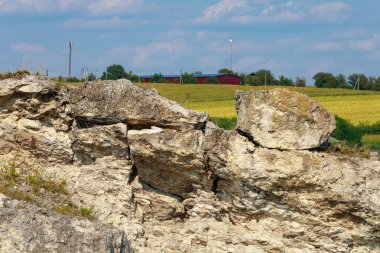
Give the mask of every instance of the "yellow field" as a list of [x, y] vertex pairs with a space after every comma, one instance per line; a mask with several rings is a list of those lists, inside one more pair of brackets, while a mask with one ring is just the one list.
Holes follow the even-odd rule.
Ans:
[[[187, 85], [165, 84], [141, 84], [141, 86], [148, 88], [154, 88], [158, 90], [161, 95], [178, 102], [188, 108], [199, 111], [204, 111], [209, 113], [210, 117], [219, 118], [228, 118], [236, 116], [235, 103], [235, 90], [260, 90], [274, 88], [274, 86], [265, 87], [261, 86], [256, 87], [248, 86], [218, 85]], [[291, 86], [286, 88], [304, 93], [320, 103], [332, 113], [350, 121], [355, 124], [362, 122], [374, 123], [380, 121], [380, 92], [362, 91], [358, 91], [343, 89], [325, 89], [312, 87], [296, 88]]]

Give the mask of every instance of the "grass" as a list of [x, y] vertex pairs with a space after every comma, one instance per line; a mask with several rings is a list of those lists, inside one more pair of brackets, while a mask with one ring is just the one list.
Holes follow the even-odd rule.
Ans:
[[40, 169], [36, 168], [28, 168], [22, 163], [14, 161], [7, 162], [3, 162], [0, 168], [0, 192], [13, 199], [29, 202], [33, 204], [49, 210], [54, 211], [67, 216], [80, 216], [89, 219], [93, 219], [93, 207], [88, 208], [84, 207], [79, 207], [72, 202], [70, 193], [67, 189], [65, 182], [47, 176], [42, 173]]
[[375, 135], [375, 134], [371, 135], [364, 135], [361, 140], [362, 140], [363, 146], [364, 146], [371, 150], [376, 150], [380, 151], [380, 134]]

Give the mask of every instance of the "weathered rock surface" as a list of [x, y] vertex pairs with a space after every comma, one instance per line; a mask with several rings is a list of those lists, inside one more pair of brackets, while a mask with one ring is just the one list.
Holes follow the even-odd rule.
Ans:
[[290, 91], [286, 89], [275, 89], [271, 90], [243, 92], [237, 92], [237, 111], [238, 115], [237, 128], [244, 133], [251, 137], [255, 142], [264, 147], [283, 150], [296, 149], [300, 150], [317, 148], [326, 141], [335, 128], [335, 119], [328, 111], [305, 95], [294, 91]]
[[123, 160], [129, 160], [129, 149], [127, 135], [127, 125], [120, 123], [115, 125], [103, 126], [97, 126], [89, 128], [72, 130], [70, 138], [72, 139], [72, 147], [76, 160], [83, 164], [93, 164], [97, 159], [110, 156]]
[[0, 194], [0, 252], [9, 252], [72, 252], [111, 252], [120, 251], [126, 252], [130, 247], [123, 232], [113, 227], [106, 227], [98, 223], [95, 224], [87, 220], [61, 216], [23, 202], [12, 200]]
[[203, 127], [208, 119], [208, 115], [183, 108], [177, 103], [161, 97], [158, 93], [153, 90], [147, 90], [134, 85], [128, 80], [116, 80], [118, 81], [95, 82], [91, 82], [77, 90], [73, 90], [69, 96], [72, 107], [72, 113], [77, 120], [83, 123], [88, 122], [106, 124], [122, 122], [136, 128], [150, 126], [178, 129], [199, 129]]
[[301, 95], [279, 90], [264, 92], [238, 94], [239, 131], [225, 131], [208, 122], [206, 114], [193, 112], [161, 97], [155, 92], [137, 87], [125, 80], [90, 83], [78, 89], [57, 88], [50, 80], [33, 76], [20, 79], [6, 80], [0, 90], [0, 160], [19, 159], [28, 164], [41, 168], [46, 175], [64, 181], [76, 206], [93, 207], [95, 221], [65, 217], [13, 200], [0, 196], [0, 252], [118, 252], [129, 243], [135, 252], [270, 252], [293, 253], [342, 252], [359, 253], [380, 252], [380, 162], [356, 158], [338, 157], [304, 149], [316, 148], [327, 138], [335, 124], [330, 115], [313, 102]]
[[206, 162], [201, 147], [204, 141], [204, 136], [202, 131], [197, 131], [191, 130], [183, 132], [175, 130], [154, 128], [155, 129], [138, 131], [138, 130], [128, 132], [128, 138], [130, 143], [132, 159], [137, 169], [139, 177], [146, 183], [154, 187], [172, 194], [184, 197], [189, 193], [193, 191], [193, 184], [200, 185], [205, 188], [211, 190], [212, 186], [212, 175], [207, 171]]

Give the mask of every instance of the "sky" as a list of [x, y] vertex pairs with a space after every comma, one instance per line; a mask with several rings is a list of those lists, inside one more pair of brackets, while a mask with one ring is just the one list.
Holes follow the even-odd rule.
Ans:
[[248, 73], [263, 69], [270, 69], [275, 76], [284, 75], [291, 78], [304, 77], [310, 84], [314, 74], [321, 71], [347, 75], [354, 73], [362, 73], [373, 76], [380, 76], [380, 0], [353, 1], [335, 1], [295, 0], [291, 1], [263, 0], [93, 0], [0, 0], [0, 72], [27, 69], [45, 74], [48, 69], [49, 76], [68, 76], [69, 41], [74, 41], [72, 56], [72, 74], [79, 77], [83, 67], [98, 76], [111, 64], [122, 64], [126, 70], [139, 74], [150, 74], [160, 72], [164, 74], [178, 74], [182, 71], [191, 72], [215, 73], [222, 68], [230, 68], [230, 38], [232, 38], [232, 66], [234, 71]]

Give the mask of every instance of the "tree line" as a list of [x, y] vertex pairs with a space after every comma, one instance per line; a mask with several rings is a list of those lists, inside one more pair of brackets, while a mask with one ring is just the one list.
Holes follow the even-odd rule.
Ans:
[[[380, 77], [368, 76], [356, 73], [351, 75], [346, 78], [343, 74], [333, 75], [332, 73], [324, 72], [319, 72], [313, 76], [314, 85], [319, 88], [341, 88], [367, 90], [373, 90], [380, 91]], [[219, 74], [229, 74], [239, 76], [241, 80], [241, 85], [259, 86], [268, 85], [289, 86], [306, 87], [306, 79], [302, 77], [298, 77], [294, 80], [281, 74], [277, 79], [270, 70], [264, 69], [260, 69], [254, 72], [248, 73], [237, 73], [228, 68], [223, 68], [218, 71]], [[102, 80], [107, 80], [128, 79], [134, 82], [143, 82], [142, 78], [131, 71], [127, 72], [121, 64], [114, 64], [107, 67], [100, 78]], [[178, 83], [193, 84], [197, 84], [198, 80], [193, 76], [196, 74], [202, 74], [202, 71], [196, 71], [192, 73], [185, 72], [181, 74], [181, 78], [175, 78], [170, 82]], [[165, 79], [163, 73], [154, 73], [152, 76], [150, 81], [154, 83], [165, 83]], [[218, 82], [217, 77], [208, 77], [204, 83], [209, 84], [217, 84]], [[89, 73], [86, 80], [91, 81], [97, 79], [93, 73]], [[71, 78], [75, 81], [80, 81], [79, 79]]]
[[352, 88], [363, 90], [373, 90], [380, 91], [380, 77], [368, 76], [364, 74], [355, 73], [350, 75], [346, 78], [343, 74], [339, 74], [335, 76], [331, 73], [325, 72], [319, 72], [312, 77], [315, 81], [314, 85], [319, 88], [341, 88], [354, 89]]

